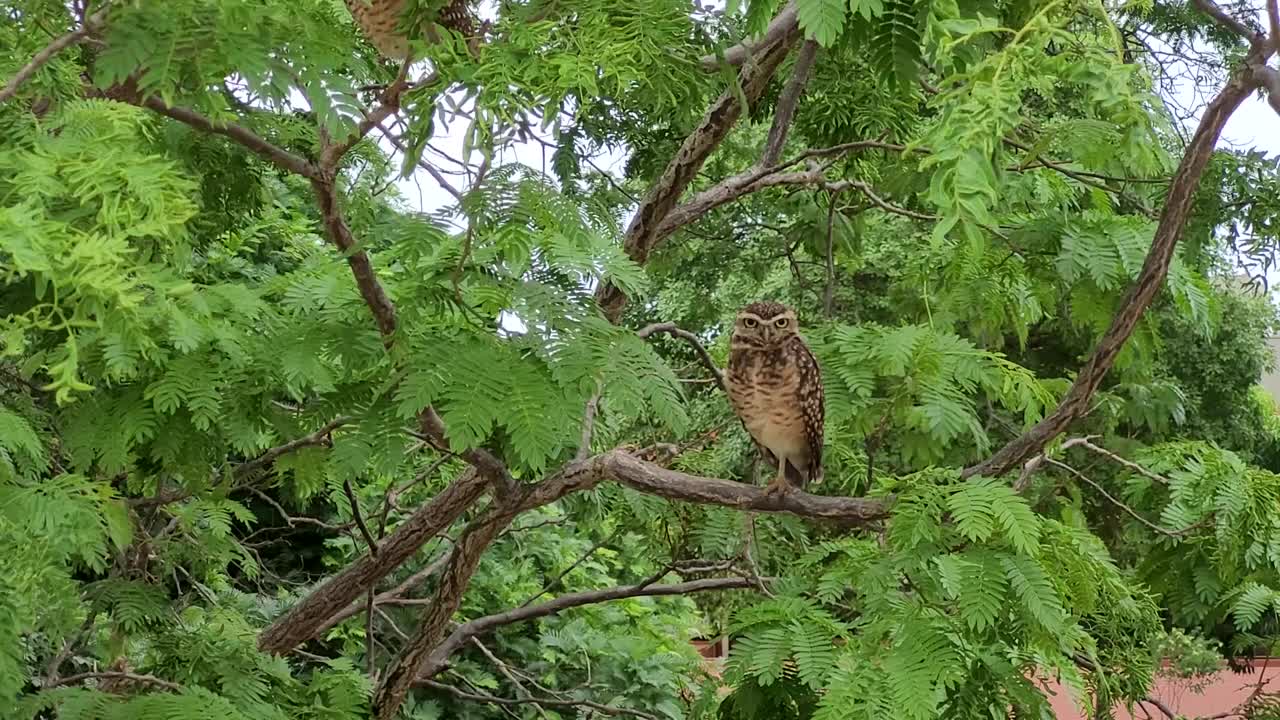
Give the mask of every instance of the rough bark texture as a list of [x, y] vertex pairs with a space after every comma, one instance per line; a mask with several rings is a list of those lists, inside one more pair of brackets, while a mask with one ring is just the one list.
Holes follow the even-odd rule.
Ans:
[[1152, 243], [1139, 276], [1128, 292], [1120, 310], [1055, 411], [1025, 433], [1011, 441], [985, 461], [965, 469], [962, 475], [996, 477], [1014, 469], [1040, 452], [1048, 442], [1066, 430], [1073, 421], [1087, 413], [1090, 400], [1112, 366], [1145, 311], [1162, 287], [1176, 246], [1182, 234], [1200, 178], [1227, 120], [1249, 94], [1258, 87], [1258, 81], [1248, 64], [1236, 73], [1208, 106], [1171, 182]]
[[[658, 232], [662, 224], [705, 161], [730, 131], [744, 110], [734, 89], [730, 88], [718, 97], [657, 180], [653, 183], [643, 199], [624, 236], [624, 250], [631, 259], [643, 265], [652, 250], [665, 236]], [[793, 26], [742, 68], [739, 74], [739, 81], [747, 102], [752, 105], [758, 100], [794, 42], [797, 34]], [[616, 324], [625, 307], [627, 297], [615, 286], [606, 282], [597, 290], [596, 299], [604, 315]]]
[[329, 620], [357, 599], [377, 582], [411, 557], [428, 541], [447, 528], [472, 504], [482, 495], [489, 481], [478, 471], [468, 470], [428, 503], [419, 509], [394, 532], [381, 542], [377, 558], [367, 553], [308, 594], [260, 634], [258, 648], [266, 653], [285, 654], [311, 638], [328, 624]]

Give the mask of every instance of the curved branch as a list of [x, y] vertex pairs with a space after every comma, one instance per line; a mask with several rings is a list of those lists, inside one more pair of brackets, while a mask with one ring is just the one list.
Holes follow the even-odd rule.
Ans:
[[320, 174], [318, 168], [307, 160], [271, 143], [244, 126], [235, 123], [223, 122], [216, 122], [192, 110], [186, 108], [169, 106], [160, 98], [152, 96], [144, 99], [130, 98], [130, 102], [147, 108], [204, 132], [221, 135], [238, 143], [271, 162], [282, 169], [314, 180], [319, 178]]
[[108, 2], [87, 18], [82, 26], [57, 38], [39, 52], [10, 79], [0, 91], [0, 103], [6, 102], [16, 96], [20, 87], [34, 75], [42, 67], [53, 59], [58, 54], [69, 47], [76, 45], [101, 30], [113, 5]]
[[429, 679], [446, 668], [450, 656], [473, 638], [491, 632], [499, 627], [548, 616], [576, 607], [634, 597], [685, 595], [698, 592], [731, 589], [756, 589], [758, 577], [728, 577], [703, 579], [663, 585], [641, 584], [565, 594], [545, 603], [523, 607], [471, 620], [461, 624], [430, 655], [420, 674], [420, 679]]
[[980, 476], [993, 477], [1003, 475], [1039, 453], [1045, 445], [1088, 411], [1090, 400], [1112, 366], [1146, 309], [1162, 288], [1176, 246], [1184, 230], [1201, 176], [1228, 119], [1259, 84], [1252, 66], [1262, 52], [1256, 49], [1207, 107], [1169, 187], [1152, 244], [1141, 271], [1107, 330], [1054, 412], [1027, 431], [1004, 446], [988, 459], [963, 471], [962, 477]]
[[694, 334], [677, 326], [673, 323], [656, 323], [647, 326], [636, 333], [638, 337], [646, 339], [655, 334], [664, 333], [684, 340], [694, 348], [703, 364], [712, 374], [715, 381], [722, 391], [727, 392], [722, 372], [706, 349]]

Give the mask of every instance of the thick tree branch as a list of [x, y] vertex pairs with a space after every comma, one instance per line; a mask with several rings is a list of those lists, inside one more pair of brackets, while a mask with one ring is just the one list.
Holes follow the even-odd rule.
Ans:
[[83, 41], [101, 30], [112, 7], [112, 3], [106, 2], [99, 9], [89, 16], [81, 27], [57, 38], [39, 52], [10, 79], [0, 91], [0, 103], [6, 102], [15, 97], [21, 86], [31, 78], [42, 67], [64, 50]]
[[[746, 40], [723, 51], [723, 62], [734, 67], [739, 67], [750, 57], [759, 50], [795, 31], [798, 23], [798, 9], [795, 2], [791, 0], [766, 28], [758, 41]], [[700, 60], [701, 66], [708, 71], [720, 68], [722, 60], [718, 55], [707, 55]]]
[[1267, 5], [1269, 32], [1269, 37], [1273, 52], [1280, 53], [1280, 0], [1268, 0]]
[[791, 77], [782, 92], [778, 100], [772, 124], [766, 140], [766, 146], [759, 162], [760, 166], [771, 166], [779, 160], [792, 123], [795, 111], [807, 85], [816, 57], [818, 46], [816, 41], [810, 39], [803, 42], [795, 62]]
[[799, 491], [768, 495], [763, 488], [734, 481], [701, 477], [663, 468], [640, 460], [621, 450], [614, 450], [597, 458], [597, 463], [604, 477], [645, 493], [675, 500], [765, 512], [782, 512], [817, 521], [827, 521], [843, 525], [864, 525], [888, 516], [891, 499], [884, 499], [813, 495]]
[[1211, 0], [1192, 0], [1192, 4], [1202, 12], [1210, 16], [1216, 23], [1252, 44], [1258, 42], [1262, 37], [1238, 19], [1228, 13]]
[[417, 630], [389, 667], [375, 693], [373, 701], [374, 715], [379, 720], [391, 720], [398, 715], [401, 706], [426, 658], [444, 639], [450, 619], [461, 604], [462, 598], [481, 559], [494, 539], [522, 512], [521, 504], [516, 497], [492, 508], [481, 517], [469, 524], [451, 551], [434, 596], [421, 619]]
[[414, 513], [379, 545], [378, 557], [367, 553], [336, 575], [324, 582], [277, 619], [259, 636], [258, 647], [265, 652], [284, 655], [332, 624], [331, 619], [343, 611], [378, 581], [410, 558], [429, 540], [447, 528], [482, 495], [489, 481], [480, 471], [468, 469], [461, 476]]
[[284, 170], [315, 180], [321, 177], [318, 168], [307, 160], [269, 142], [242, 125], [226, 122], [216, 122], [190, 109], [170, 106], [158, 97], [148, 97], [143, 99], [131, 98], [130, 102], [147, 108], [204, 132], [221, 135], [238, 143]]
[[1226, 85], [1209, 104], [1170, 184], [1154, 237], [1142, 269], [1109, 327], [1054, 412], [1023, 434], [1006, 444], [990, 458], [963, 471], [965, 478], [977, 475], [992, 477], [1003, 475], [1040, 452], [1045, 445], [1088, 411], [1090, 400], [1112, 366], [1145, 311], [1162, 287], [1176, 246], [1183, 232], [1201, 176], [1225, 125], [1232, 114], [1259, 84], [1252, 67], [1262, 53], [1255, 48], [1244, 66], [1236, 71]]
[[[686, 139], [674, 157], [643, 198], [624, 236], [624, 250], [630, 258], [640, 264], [645, 264], [650, 253], [664, 236], [659, 233], [659, 229], [709, 155], [714, 151], [746, 110], [739, 101], [739, 94], [732, 88], [724, 91], [711, 106], [699, 124]], [[795, 25], [791, 24], [741, 69], [738, 79], [743, 96], [748, 104], [755, 104], [795, 41]], [[606, 317], [615, 323], [620, 318], [626, 303], [626, 296], [612, 283], [601, 284], [596, 293], [597, 302]]]

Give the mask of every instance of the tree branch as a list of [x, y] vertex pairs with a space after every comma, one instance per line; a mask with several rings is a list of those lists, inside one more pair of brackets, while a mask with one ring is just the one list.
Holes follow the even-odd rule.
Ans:
[[129, 98], [129, 102], [152, 110], [201, 131], [224, 136], [238, 143], [284, 170], [315, 180], [320, 176], [319, 169], [309, 161], [269, 142], [242, 125], [226, 122], [216, 122], [190, 109], [170, 106], [158, 97], [139, 98]]
[[[659, 177], [649, 188], [626, 231], [623, 242], [625, 252], [635, 263], [644, 264], [650, 253], [664, 236], [658, 230], [707, 158], [721, 142], [747, 108], [742, 107], [737, 92], [728, 88], [714, 102]], [[738, 79], [742, 94], [748, 104], [755, 104], [792, 45], [796, 27], [793, 23], [780, 23], [781, 30], [776, 39], [762, 46], [761, 52], [741, 69]], [[613, 283], [604, 283], [596, 291], [596, 301], [607, 319], [616, 323], [626, 305], [626, 296]], [[794, 11], [794, 5], [789, 4], [779, 17]]]
[[1219, 25], [1252, 44], [1256, 43], [1263, 37], [1251, 29], [1242, 22], [1225, 11], [1212, 0], [1192, 0], [1192, 4], [1196, 6], [1200, 11], [1208, 15]]
[[692, 346], [698, 354], [703, 365], [709, 370], [720, 389], [727, 392], [722, 372], [696, 335], [679, 327], [673, 323], [654, 323], [643, 328], [636, 334], [641, 338], [647, 339], [655, 334], [664, 333], [684, 340]]
[[1088, 477], [1078, 470], [1060, 461], [1046, 457], [1044, 462], [1052, 466], [1063, 470], [1089, 485], [1102, 495], [1106, 500], [1153, 531], [1174, 538], [1181, 537], [1199, 528], [1204, 526], [1204, 521], [1198, 522], [1181, 529], [1173, 530], [1162, 527], [1149, 521], [1129, 506], [1113, 496], [1100, 484]]
[[1169, 187], [1152, 243], [1141, 271], [1107, 330], [1054, 412], [1027, 431], [1004, 446], [988, 459], [963, 471], [964, 478], [979, 475], [989, 477], [1001, 476], [1041, 451], [1045, 445], [1088, 411], [1090, 400], [1126, 343], [1146, 309], [1161, 290], [1176, 246], [1183, 232], [1201, 176], [1228, 119], [1258, 84], [1251, 65], [1262, 53], [1254, 49], [1244, 66], [1236, 71], [1226, 85], [1208, 105]]
[[1267, 5], [1267, 10], [1269, 30], [1269, 37], [1273, 52], [1280, 53], [1280, 0], [1268, 0]]
[[427, 541], [436, 536], [450, 525], [482, 495], [489, 481], [479, 470], [468, 469], [428, 503], [416, 511], [380, 544], [378, 557], [367, 553], [313, 590], [261, 633], [258, 642], [259, 649], [267, 653], [286, 654], [332, 624], [331, 619], [340, 614], [369, 588], [415, 554]]
[[64, 677], [53, 682], [47, 687], [55, 687], [79, 684], [88, 680], [114, 680], [154, 686], [177, 693], [182, 689], [180, 685], [151, 675], [113, 671], [83, 673]]
[[81, 42], [101, 30], [112, 7], [112, 3], [107, 2], [86, 19], [82, 26], [55, 39], [39, 52], [10, 79], [0, 91], [0, 103], [6, 102], [15, 97], [21, 86], [46, 64], [62, 51]]
[[862, 525], [887, 517], [893, 499], [884, 499], [812, 495], [798, 490], [771, 496], [765, 493], [764, 488], [733, 481], [696, 476], [668, 469], [642, 461], [621, 450], [614, 450], [597, 458], [596, 462], [604, 476], [641, 492], [675, 500], [765, 512], [782, 512], [817, 521], [827, 521], [849, 526]]
[[[758, 41], [745, 40], [723, 51], [723, 62], [733, 67], [739, 67], [750, 57], [760, 49], [795, 31], [798, 21], [798, 10], [796, 3], [792, 0], [783, 9], [770, 23]], [[716, 55], [706, 55], [699, 61], [704, 70], [715, 70], [721, 67], [721, 58]]]
[[648, 720], [657, 720], [656, 716], [639, 711], [623, 708], [619, 708], [588, 701], [575, 701], [528, 697], [520, 699], [501, 698], [491, 695], [468, 692], [454, 686], [432, 680], [418, 680], [414, 684], [448, 693], [463, 700], [506, 706], [513, 706], [531, 704], [544, 708], [586, 708], [609, 716], [627, 716], [641, 718]]
[[809, 39], [803, 42], [795, 62], [791, 77], [778, 99], [772, 124], [767, 137], [765, 148], [758, 165], [767, 166], [775, 164], [780, 158], [798, 104], [808, 82], [816, 57], [818, 46], [815, 40]]
[[280, 457], [306, 447], [313, 447], [323, 444], [334, 430], [353, 421], [353, 416], [339, 416], [312, 433], [268, 450], [252, 460], [242, 462], [234, 468], [233, 474], [239, 478], [271, 464]]
[[431, 654], [421, 672], [420, 678], [432, 678], [446, 667], [450, 656], [473, 638], [490, 632], [499, 627], [552, 615], [576, 607], [632, 597], [684, 595], [699, 592], [732, 589], [756, 589], [757, 577], [729, 577], [704, 579], [664, 585], [640, 584], [567, 594], [541, 604], [518, 608], [468, 621], [458, 626]]

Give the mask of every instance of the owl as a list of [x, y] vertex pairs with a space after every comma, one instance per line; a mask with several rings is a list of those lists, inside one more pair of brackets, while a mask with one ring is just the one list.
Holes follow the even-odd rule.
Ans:
[[[396, 27], [405, 8], [405, 0], [345, 0], [345, 4], [366, 36], [384, 58], [391, 60], [402, 60], [408, 55], [408, 42]], [[441, 26], [460, 33], [463, 37], [472, 38], [475, 31], [474, 20], [467, 0], [449, 0], [437, 15], [437, 21]]]
[[731, 337], [731, 349], [725, 379], [731, 405], [763, 456], [777, 468], [777, 474], [765, 491], [773, 494], [821, 482], [824, 426], [824, 393], [820, 367], [798, 330], [796, 315], [792, 309], [775, 302], [755, 302], [738, 311]]

